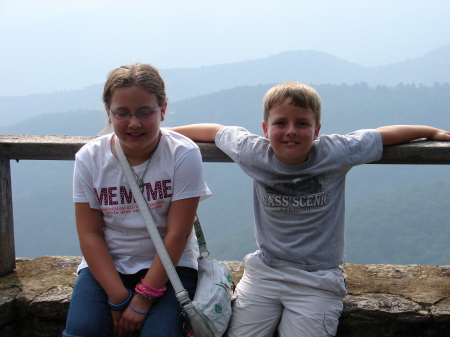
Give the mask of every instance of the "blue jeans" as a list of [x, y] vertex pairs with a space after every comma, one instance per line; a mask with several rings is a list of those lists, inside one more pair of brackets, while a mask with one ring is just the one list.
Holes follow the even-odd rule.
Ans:
[[[61, 335], [64, 337], [93, 337], [112, 336], [113, 330], [112, 319], [110, 310], [107, 300], [107, 296], [88, 268], [84, 268], [79, 273], [73, 291], [66, 324], [66, 328]], [[140, 336], [151, 337], [184, 337], [184, 332], [182, 328], [181, 312], [181, 308], [170, 281], [166, 283], [167, 289], [165, 294], [154, 303], [148, 315], [140, 332]], [[195, 293], [197, 282], [197, 271], [191, 268], [181, 267], [176, 267], [177, 272], [183, 285], [188, 292], [190, 298], [192, 299]], [[135, 274], [131, 275], [119, 274], [126, 288], [133, 290], [135, 286], [147, 272], [147, 270], [143, 270]]]

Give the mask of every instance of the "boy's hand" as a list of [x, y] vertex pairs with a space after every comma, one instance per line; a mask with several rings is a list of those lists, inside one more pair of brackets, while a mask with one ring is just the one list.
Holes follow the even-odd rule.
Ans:
[[179, 133], [195, 141], [200, 142], [215, 142], [215, 137], [217, 133], [224, 125], [209, 123], [203, 123], [201, 124], [193, 124], [184, 126], [176, 127], [172, 127], [168, 128], [168, 129]]
[[438, 141], [450, 141], [450, 131], [440, 130], [442, 129], [436, 129], [436, 131], [434, 135], [431, 136], [433, 137], [428, 137], [428, 139]]
[[432, 140], [441, 141], [450, 141], [450, 132], [432, 127], [428, 126], [414, 125], [394, 125], [390, 126], [385, 126], [376, 129], [380, 132], [383, 141], [383, 145], [389, 145], [403, 143], [411, 141], [416, 139], [425, 138]]

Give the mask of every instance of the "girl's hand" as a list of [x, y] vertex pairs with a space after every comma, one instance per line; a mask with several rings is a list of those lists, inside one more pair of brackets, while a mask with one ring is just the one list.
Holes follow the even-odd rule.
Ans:
[[[122, 286], [123, 289], [119, 289], [117, 293], [111, 295], [108, 299], [108, 304], [111, 306], [115, 306], [117, 310], [111, 310], [111, 314], [113, 322], [113, 328], [114, 336], [122, 336], [122, 332], [120, 330], [120, 325], [119, 327], [120, 321], [124, 310], [119, 310], [127, 305], [132, 298], [134, 294], [129, 290]], [[123, 291], [123, 294], [118, 295], [118, 293]], [[115, 298], [112, 301], [111, 298]], [[115, 304], [111, 304], [111, 302], [114, 303]]]
[[111, 310], [111, 312], [113, 323], [114, 333], [114, 337], [119, 337], [121, 333], [119, 335], [119, 322], [121, 318], [123, 312], [121, 311], [119, 311]]
[[[147, 312], [151, 309], [152, 303], [151, 302], [142, 300], [134, 296], [130, 304], [135, 310], [132, 310], [129, 305], [122, 314], [119, 323], [119, 330], [123, 332], [123, 335], [118, 335], [118, 337], [127, 336], [131, 336], [134, 332], [139, 331], [142, 327], [147, 316]], [[146, 313], [138, 313], [134, 311], [144, 312]]]

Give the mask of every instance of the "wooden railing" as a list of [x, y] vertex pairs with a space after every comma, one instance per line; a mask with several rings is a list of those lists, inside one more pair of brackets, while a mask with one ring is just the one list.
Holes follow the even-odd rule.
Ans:
[[[0, 135], [0, 244], [0, 277], [9, 273], [15, 268], [15, 258], [13, 212], [11, 183], [10, 160], [74, 160], [75, 153], [86, 143], [96, 137], [52, 136], [22, 136]], [[374, 164], [450, 164], [450, 142], [438, 142], [422, 140], [399, 145], [385, 146], [381, 160], [371, 163]], [[233, 161], [212, 143], [198, 143], [204, 162], [231, 162]]]

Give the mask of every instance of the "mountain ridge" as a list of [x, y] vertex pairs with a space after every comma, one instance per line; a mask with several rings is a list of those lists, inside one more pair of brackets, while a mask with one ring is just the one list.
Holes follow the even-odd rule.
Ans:
[[[291, 80], [303, 82], [314, 86], [322, 84], [352, 84], [364, 82], [371, 86], [382, 85], [395, 86], [399, 84], [433, 85], [435, 83], [450, 83], [450, 44], [432, 51], [421, 57], [407, 60], [403, 62], [382, 66], [366, 67], [350, 62], [327, 53], [310, 50], [296, 51], [288, 51], [264, 58], [195, 68], [183, 68], [161, 69], [161, 73], [165, 80], [167, 88], [168, 96], [173, 103], [178, 101], [240, 86], [251, 86], [267, 84], [274, 84]], [[103, 84], [93, 84], [80, 90], [62, 91], [49, 94], [36, 94], [24, 96], [0, 96], [0, 126], [9, 125], [36, 115], [49, 112], [65, 112], [83, 109], [94, 109], [103, 110], [101, 98]]]

